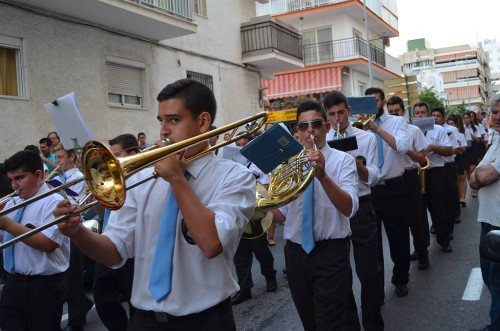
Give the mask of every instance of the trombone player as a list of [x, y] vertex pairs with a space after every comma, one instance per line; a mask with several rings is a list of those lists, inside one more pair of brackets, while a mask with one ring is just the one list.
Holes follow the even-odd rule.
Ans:
[[[134, 274], [131, 303], [136, 309], [130, 325], [130, 330], [148, 330], [169, 329], [192, 330], [206, 329], [221, 330], [236, 330], [230, 298], [238, 289], [238, 285], [231, 272], [234, 254], [245, 225], [252, 214], [255, 206], [255, 177], [244, 166], [209, 153], [187, 164], [184, 160], [208, 148], [207, 141], [189, 147], [184, 153], [168, 157], [156, 163], [154, 167], [159, 177], [128, 192], [126, 200], [122, 208], [111, 213], [106, 229], [101, 236], [82, 227], [78, 216], [58, 225], [62, 233], [70, 237], [83, 252], [99, 263], [115, 268], [122, 266], [128, 258], [135, 257], [135, 270], [141, 271]], [[217, 112], [215, 98], [209, 87], [190, 79], [182, 79], [166, 86], [158, 95], [158, 119], [160, 126], [160, 134], [174, 143], [208, 132]], [[77, 209], [76, 206], [64, 200], [55, 211], [56, 217]], [[146, 170], [136, 173], [137, 180], [150, 173]]]

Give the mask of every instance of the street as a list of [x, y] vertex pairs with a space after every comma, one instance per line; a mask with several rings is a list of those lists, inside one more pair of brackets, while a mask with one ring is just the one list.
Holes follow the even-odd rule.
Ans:
[[[386, 330], [423, 330], [427, 331], [440, 330], [447, 331], [468, 330], [485, 326], [488, 322], [489, 294], [483, 285], [479, 270], [479, 262], [478, 253], [479, 225], [476, 221], [477, 209], [477, 199], [472, 199], [468, 194], [467, 207], [462, 209], [462, 222], [454, 227], [453, 253], [443, 253], [432, 235], [429, 252], [430, 268], [423, 271], [418, 270], [416, 261], [412, 262], [410, 273], [409, 295], [401, 299], [394, 294], [394, 288], [390, 283], [392, 264], [390, 260], [387, 242], [384, 237], [384, 246], [386, 286], [386, 299], [382, 309]], [[253, 298], [233, 308], [238, 330], [252, 331], [261, 330], [303, 330], [292, 300], [286, 278], [283, 273], [284, 265], [283, 248], [284, 242], [282, 238], [283, 226], [278, 225], [276, 231], [277, 245], [271, 248], [274, 256], [279, 288], [274, 294], [265, 291], [265, 279], [260, 273], [260, 267], [255, 258], [252, 271], [254, 286], [252, 293]], [[93, 308], [88, 314], [86, 330], [91, 331], [105, 330]], [[354, 290], [359, 309], [360, 286], [355, 276], [354, 281]], [[466, 297], [470, 300], [462, 300], [467, 289]], [[471, 274], [477, 276], [469, 281]], [[64, 319], [62, 325], [67, 324]]]

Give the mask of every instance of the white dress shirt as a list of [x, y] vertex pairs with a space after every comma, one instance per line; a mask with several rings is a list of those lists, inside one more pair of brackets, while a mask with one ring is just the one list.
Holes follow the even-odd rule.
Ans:
[[458, 132], [458, 136], [457, 136], [460, 147], [466, 147], [466, 149], [468, 145], [465, 134], [464, 134], [460, 132]]
[[[453, 149], [456, 149], [460, 147], [460, 145], [458, 141], [458, 129], [445, 123], [443, 127], [447, 133], [451, 144]], [[449, 163], [454, 162], [455, 158], [455, 154], [452, 154], [454, 155], [444, 157], [445, 163]]]
[[[254, 175], [243, 165], [217, 157], [212, 152], [202, 157], [189, 163], [186, 169], [189, 174], [188, 179], [191, 186], [201, 203], [215, 213], [215, 223], [218, 235], [224, 251], [215, 258], [208, 259], [196, 244], [190, 244], [186, 238], [190, 233], [183, 233], [181, 227], [183, 216], [179, 211], [173, 260], [172, 291], [162, 300], [156, 303], [148, 288], [161, 216], [171, 187], [168, 182], [160, 178], [149, 181], [127, 192], [126, 200], [122, 208], [111, 213], [104, 235], [110, 238], [123, 260], [113, 268], [120, 268], [128, 258], [135, 257], [135, 268], [131, 302], [134, 307], [148, 311], [165, 312], [177, 316], [199, 312], [218, 304], [239, 290], [237, 282], [232, 276], [233, 258], [245, 226], [254, 211], [256, 194], [256, 181]], [[151, 174], [150, 168], [137, 173], [135, 177], [138, 181]]]
[[[408, 124], [408, 129], [411, 139], [411, 145], [410, 150], [416, 153], [426, 149], [428, 146], [428, 144], [424, 135], [424, 134], [420, 128], [414, 125]], [[409, 156], [405, 154], [404, 157], [404, 166], [405, 170], [420, 169], [419, 163], [412, 160]]]
[[[358, 156], [363, 156], [366, 160], [366, 167], [368, 171], [368, 181], [364, 181], [358, 175], [358, 192], [360, 197], [365, 196], [371, 193], [371, 186], [375, 186], [377, 184], [379, 175], [378, 163], [377, 144], [376, 138], [373, 133], [355, 128], [349, 122], [349, 124], [345, 131], [348, 137], [351, 136], [355, 136], [356, 138], [358, 149], [346, 152], [356, 158]], [[331, 128], [326, 137], [326, 141], [335, 140], [335, 130]]]
[[384, 163], [380, 172], [380, 180], [384, 180], [398, 177], [402, 175], [404, 171], [404, 156], [409, 149], [411, 144], [410, 136], [408, 130], [408, 125], [404, 117], [389, 115], [385, 113], [380, 116], [380, 127], [385, 131], [395, 137], [397, 150], [392, 149], [392, 147], [383, 140], [383, 153]]
[[[497, 180], [483, 187], [478, 190], [478, 199], [479, 203], [478, 214], [478, 221], [487, 223], [500, 228], [500, 180]], [[497, 173], [500, 173], [500, 142], [498, 141], [489, 148], [482, 161], [478, 164], [477, 168], [484, 166], [490, 165], [495, 169]]]
[[[52, 275], [66, 271], [69, 265], [70, 250], [69, 245], [70, 241], [68, 237], [62, 235], [56, 225], [51, 227], [40, 232], [59, 246], [51, 253], [47, 253], [29, 246], [20, 241], [14, 245], [14, 262], [15, 260], [14, 272], [25, 275]], [[64, 198], [57, 194], [53, 194], [27, 205], [22, 215], [20, 222], [21, 225], [25, 225], [30, 224], [35, 227], [39, 227], [56, 219], [53, 214], [57, 204]], [[6, 204], [5, 209], [9, 208], [24, 201], [25, 200], [18, 197], [15, 197]], [[49, 187], [44, 183], [34, 196], [36, 196], [49, 191]], [[16, 216], [17, 210], [6, 215], [12, 219]], [[5, 231], [0, 231], [2, 241], [5, 241], [6, 235]]]
[[[64, 183], [67, 183], [84, 177], [84, 176], [79, 169], [75, 167], [66, 171], [59, 176], [59, 180]], [[78, 183], [69, 187], [71, 190], [78, 194], [77, 196], [67, 196], [74, 201], [71, 202], [77, 202], [84, 196], [86, 188], [86, 181], [82, 181]], [[63, 174], [66, 174], [66, 179], [64, 182], [63, 179]]]
[[[432, 130], [426, 131], [425, 135], [427, 143], [430, 145], [445, 146], [451, 147], [452, 146], [449, 138], [444, 128], [438, 125], [434, 125], [434, 129]], [[436, 167], [443, 167], [445, 163], [444, 156], [438, 154], [433, 152], [428, 152], [427, 156], [430, 162], [429, 170]]]
[[[347, 217], [342, 214], [332, 203], [326, 194], [318, 179], [314, 178], [314, 194], [313, 198], [314, 204], [314, 237], [315, 241], [319, 241], [323, 240], [345, 238], [351, 234], [349, 219], [357, 212], [359, 205], [357, 186], [358, 179], [355, 162], [354, 158], [348, 154], [331, 148], [326, 143], [321, 152], [325, 158], [325, 169], [327, 174], [339, 187], [350, 195], [352, 200], [352, 207], [351, 214]], [[301, 233], [303, 194], [280, 210], [286, 218], [283, 237], [297, 244], [301, 244]]]

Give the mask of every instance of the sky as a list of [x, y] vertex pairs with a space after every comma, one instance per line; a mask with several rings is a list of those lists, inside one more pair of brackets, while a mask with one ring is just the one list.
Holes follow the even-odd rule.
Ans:
[[425, 38], [432, 48], [439, 48], [466, 44], [475, 45], [485, 39], [495, 39], [500, 43], [500, 0], [474, 0], [470, 1], [462, 0], [398, 0], [397, 4], [399, 33], [400, 37], [390, 38], [391, 46], [385, 50], [396, 58], [407, 51], [406, 44], [407, 40]]

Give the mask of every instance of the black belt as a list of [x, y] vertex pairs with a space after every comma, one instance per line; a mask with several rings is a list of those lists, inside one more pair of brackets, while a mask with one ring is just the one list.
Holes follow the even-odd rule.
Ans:
[[367, 195], [362, 196], [358, 198], [360, 203], [369, 202], [371, 199], [371, 194], [367, 194]]
[[419, 169], [414, 168], [413, 169], [409, 169], [405, 170], [405, 174], [412, 174], [419, 171], [417, 170]]
[[445, 163], [444, 167], [450, 167], [454, 165], [454, 162], [447, 162], [449, 163]]
[[391, 178], [390, 179], [380, 180], [377, 184], [377, 186], [384, 186], [391, 185], [404, 182], [403, 181], [403, 177], [401, 176], [397, 177]]
[[35, 279], [56, 277], [63, 274], [65, 273], [59, 273], [51, 275], [27, 275], [15, 273], [12, 273], [7, 275], [7, 277], [9, 280], [22, 282], [23, 281], [29, 281]]
[[179, 322], [183, 321], [194, 320], [205, 316], [216, 311], [221, 310], [226, 306], [231, 307], [230, 297], [229, 298], [214, 306], [200, 312], [181, 316], [176, 316], [169, 314], [165, 312], [158, 312], [141, 310], [136, 308], [135, 313], [138, 318], [146, 320], [154, 320], [158, 322], [169, 323]]

